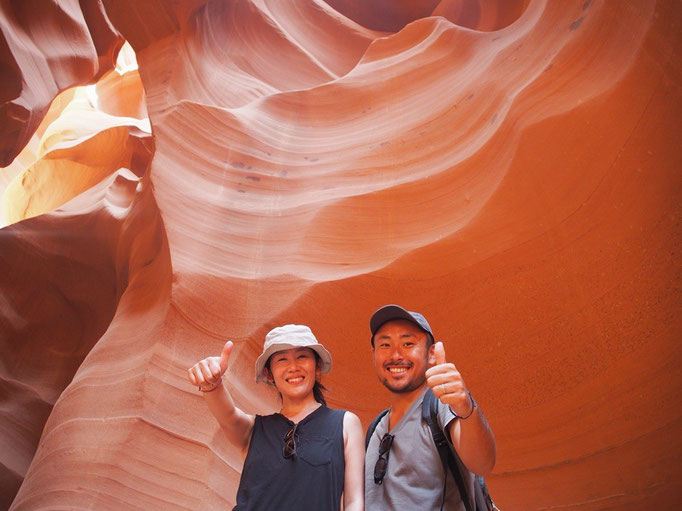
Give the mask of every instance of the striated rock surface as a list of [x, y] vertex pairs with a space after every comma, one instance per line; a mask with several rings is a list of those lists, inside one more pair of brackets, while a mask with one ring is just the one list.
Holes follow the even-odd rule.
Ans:
[[[604, 2], [495, 1], [369, 2], [330, 0], [148, 1], [60, 2], [40, 11], [32, 2], [6, 2], [0, 7], [3, 42], [1, 113], [2, 151], [9, 165], [1, 179], [4, 227], [0, 232], [0, 438], [0, 505], [13, 509], [220, 509], [232, 507], [241, 467], [241, 455], [227, 443], [184, 371], [193, 361], [217, 351], [227, 337], [237, 342], [226, 380], [240, 406], [254, 413], [277, 409], [277, 394], [253, 383], [253, 364], [268, 329], [287, 322], [308, 323], [333, 354], [335, 367], [326, 378], [331, 406], [354, 410], [366, 422], [388, 402], [370, 363], [368, 320], [374, 309], [391, 301], [425, 313], [492, 424], [498, 443], [498, 464], [487, 482], [502, 510], [663, 509], [680, 496], [681, 457], [679, 400], [681, 387], [680, 232], [682, 77], [679, 58], [682, 10], [675, 1]], [[124, 38], [132, 45], [140, 68], [112, 68]], [[47, 110], [57, 92], [80, 82], [94, 84], [65, 93]]]
[[100, 0], [61, 0], [57, 2], [38, 0], [9, 1], [0, 3], [0, 58], [3, 82], [0, 86], [0, 137], [3, 141], [0, 157], [0, 165], [7, 166], [27, 143], [45, 115], [51, 102], [57, 93], [74, 85], [87, 83], [100, 77], [114, 66], [115, 56], [125, 41], [109, 22]]

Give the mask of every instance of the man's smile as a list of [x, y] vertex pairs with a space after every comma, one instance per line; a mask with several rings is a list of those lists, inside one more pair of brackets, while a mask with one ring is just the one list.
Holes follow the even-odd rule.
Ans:
[[385, 367], [389, 373], [396, 375], [402, 374], [408, 371], [412, 366], [412, 364], [386, 364]]

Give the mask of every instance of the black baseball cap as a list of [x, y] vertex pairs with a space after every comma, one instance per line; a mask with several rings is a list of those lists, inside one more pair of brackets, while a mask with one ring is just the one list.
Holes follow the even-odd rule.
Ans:
[[431, 342], [435, 340], [431, 328], [429, 324], [423, 315], [417, 312], [409, 311], [395, 304], [390, 304], [382, 307], [375, 311], [370, 320], [371, 340], [372, 345], [374, 345], [374, 336], [384, 323], [392, 320], [403, 319], [411, 322], [415, 324], [430, 336]]

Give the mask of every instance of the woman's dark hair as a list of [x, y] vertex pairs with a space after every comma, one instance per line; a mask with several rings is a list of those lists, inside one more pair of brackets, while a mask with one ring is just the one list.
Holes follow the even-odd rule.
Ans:
[[[313, 387], [313, 395], [316, 401], [321, 404], [327, 406], [326, 400], [322, 392], [329, 390], [317, 380], [316, 381]], [[321, 359], [317, 352], [314, 349], [313, 351], [316, 361], [316, 366], [319, 367], [321, 363]]]
[[[320, 382], [316, 380], [313, 389], [313, 395], [315, 400], [322, 405], [327, 406], [326, 400], [323, 394], [323, 391], [328, 391], [328, 389]], [[311, 349], [315, 357], [316, 363], [316, 367], [319, 367], [321, 363], [320, 357], [316, 351]], [[265, 367], [270, 373], [270, 361], [271, 357], [267, 360]], [[281, 393], [280, 396], [281, 399]]]
[[326, 400], [323, 394], [323, 391], [327, 391], [328, 389], [318, 381], [316, 381], [313, 388], [313, 394], [316, 401], [322, 405], [327, 406]]

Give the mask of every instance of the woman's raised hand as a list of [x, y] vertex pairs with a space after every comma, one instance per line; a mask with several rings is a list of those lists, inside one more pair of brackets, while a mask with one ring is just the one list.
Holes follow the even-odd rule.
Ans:
[[228, 389], [222, 385], [222, 377], [227, 369], [230, 356], [234, 345], [232, 341], [227, 341], [223, 347], [220, 355], [205, 358], [192, 366], [188, 371], [188, 378], [190, 382], [198, 387], [205, 397], [204, 401], [225, 432], [228, 440], [241, 449], [245, 455], [249, 442], [250, 437], [255, 421], [255, 416], [244, 412], [236, 407]]
[[224, 346], [220, 355], [208, 357], [198, 362], [188, 369], [188, 379], [193, 385], [198, 386], [200, 391], [205, 392], [209, 392], [219, 387], [222, 382], [222, 376], [227, 369], [229, 357], [234, 345], [232, 341], [227, 341]]

